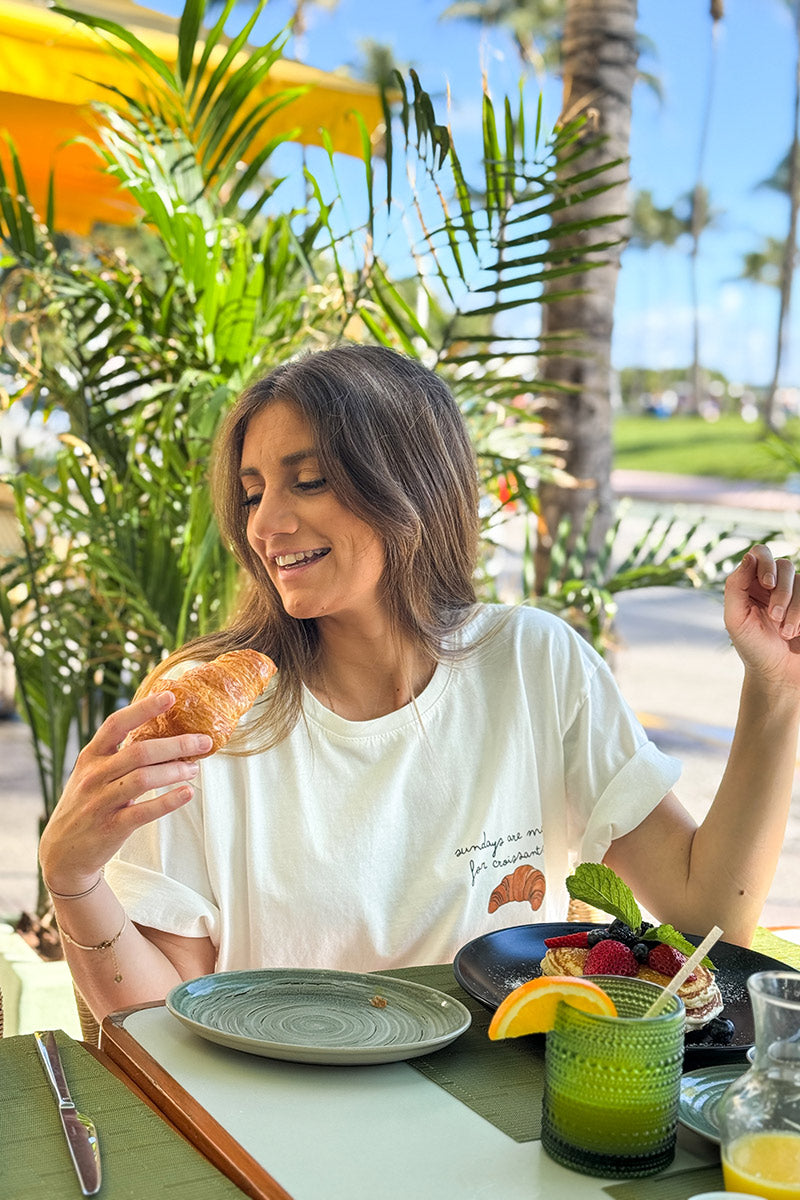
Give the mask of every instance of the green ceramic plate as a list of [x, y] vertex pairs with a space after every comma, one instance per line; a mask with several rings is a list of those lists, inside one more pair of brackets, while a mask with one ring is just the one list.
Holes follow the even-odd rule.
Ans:
[[712, 1142], [719, 1144], [720, 1140], [718, 1125], [715, 1116], [716, 1107], [726, 1088], [748, 1068], [748, 1064], [731, 1064], [702, 1068], [682, 1075], [678, 1115], [682, 1124]]
[[267, 969], [213, 974], [177, 985], [166, 998], [167, 1008], [186, 1026], [204, 1038], [232, 1048], [267, 1057], [300, 1062], [355, 1065], [392, 1062], [428, 1054], [447, 1045], [467, 1029], [472, 1019], [468, 1008], [446, 994], [414, 982], [386, 976], [321, 970]]

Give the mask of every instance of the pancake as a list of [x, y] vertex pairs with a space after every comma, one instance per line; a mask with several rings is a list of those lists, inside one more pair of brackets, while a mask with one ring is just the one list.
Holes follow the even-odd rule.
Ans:
[[549, 948], [540, 964], [542, 974], [550, 976], [583, 976], [583, 966], [589, 954], [588, 949], [569, 947]]
[[[687, 1031], [701, 1028], [722, 1012], [724, 1006], [720, 991], [712, 972], [700, 964], [693, 971], [694, 978], [687, 979], [677, 991], [685, 1006]], [[582, 976], [589, 950], [575, 947], [555, 947], [547, 950], [540, 964], [541, 974], [548, 976]], [[670, 981], [670, 977], [645, 965], [640, 965], [636, 977], [666, 987]]]
[[[712, 972], [699, 963], [692, 971], [696, 978], [686, 980], [678, 990], [679, 997], [683, 1000], [686, 1011], [686, 1024], [687, 1030], [700, 1028], [722, 1012], [724, 1005], [720, 991]], [[670, 977], [645, 966], [641, 966], [637, 976], [666, 987], [670, 981]]]

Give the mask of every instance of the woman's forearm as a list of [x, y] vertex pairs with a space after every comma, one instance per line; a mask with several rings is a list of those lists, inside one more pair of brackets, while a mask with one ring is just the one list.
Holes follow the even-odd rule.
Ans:
[[713, 906], [716, 923], [722, 925], [727, 940], [748, 945], [763, 908], [783, 844], [797, 762], [800, 707], [795, 690], [768, 689], [763, 683], [745, 677], [736, 727], [726, 768], [711, 808], [693, 837], [687, 884], [687, 902], [699, 910], [705, 902]]
[[108, 1012], [163, 998], [182, 977], [176, 964], [137, 928], [108, 884], [102, 879], [84, 895], [52, 895], [66, 959], [77, 988], [97, 1019], [101, 1020]]

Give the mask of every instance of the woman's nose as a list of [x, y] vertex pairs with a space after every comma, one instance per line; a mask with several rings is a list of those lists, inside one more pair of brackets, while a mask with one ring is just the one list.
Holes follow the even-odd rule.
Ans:
[[264, 492], [252, 516], [249, 525], [249, 535], [265, 542], [276, 535], [296, 532], [299, 523], [290, 498], [284, 494], [274, 495]]

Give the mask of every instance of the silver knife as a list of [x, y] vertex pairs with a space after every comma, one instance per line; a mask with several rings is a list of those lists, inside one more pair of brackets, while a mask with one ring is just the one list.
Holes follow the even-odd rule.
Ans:
[[47, 1077], [58, 1104], [59, 1113], [70, 1153], [83, 1195], [92, 1196], [99, 1191], [101, 1184], [101, 1168], [97, 1133], [92, 1121], [77, 1111], [68, 1087], [53, 1031], [43, 1033], [38, 1031], [34, 1035], [37, 1049], [42, 1060]]

